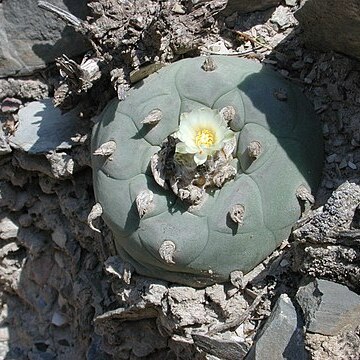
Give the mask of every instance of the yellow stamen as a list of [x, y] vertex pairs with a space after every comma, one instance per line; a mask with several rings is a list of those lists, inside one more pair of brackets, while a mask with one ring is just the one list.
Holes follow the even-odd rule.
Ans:
[[207, 129], [202, 129], [198, 131], [196, 135], [195, 140], [196, 145], [200, 147], [200, 146], [205, 145], [203, 146], [209, 147], [214, 144], [215, 140], [215, 137], [213, 132]]

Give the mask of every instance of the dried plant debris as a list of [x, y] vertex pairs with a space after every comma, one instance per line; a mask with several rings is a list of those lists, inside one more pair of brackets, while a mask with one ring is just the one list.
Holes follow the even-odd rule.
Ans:
[[91, 14], [86, 21], [81, 21], [75, 28], [89, 39], [93, 47], [93, 53], [86, 55], [82, 62], [78, 64], [65, 56], [57, 60], [57, 64], [64, 76], [62, 85], [55, 94], [58, 106], [74, 93], [78, 94], [89, 90], [101, 76], [107, 86], [109, 77], [120, 100], [131, 82], [138, 81], [160, 68], [163, 63], [168, 63], [191, 52], [196, 53], [206, 37], [219, 32], [216, 16], [226, 5], [226, 0], [215, 0], [194, 4], [190, 1], [184, 1], [180, 3], [169, 1], [162, 2], [156, 1], [130, 1], [120, 2], [111, 0], [109, 1], [93, 1], [88, 4]]

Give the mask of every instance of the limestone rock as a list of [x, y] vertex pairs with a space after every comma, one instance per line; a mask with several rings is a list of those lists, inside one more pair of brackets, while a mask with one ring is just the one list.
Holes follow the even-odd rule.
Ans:
[[301, 324], [298, 321], [296, 310], [291, 300], [286, 294], [282, 294], [277, 301], [270, 316], [267, 320], [264, 326], [259, 332], [255, 340], [255, 343], [246, 358], [246, 360], [260, 360], [265, 359], [269, 360], [292, 359], [302, 360], [308, 358], [305, 350]]
[[304, 31], [303, 34], [305, 43], [309, 46], [325, 51], [333, 50], [360, 59], [360, 40], [358, 35], [360, 30], [360, 2], [356, 0], [307, 0], [301, 8], [295, 14], [301, 25]]
[[[77, 33], [63, 22], [52, 14], [40, 9], [37, 5], [37, 0], [13, 0], [0, 2], [0, 77], [12, 75], [25, 75], [30, 73], [39, 68], [44, 68], [46, 64], [54, 61], [54, 59], [64, 53], [69, 56], [73, 56], [85, 51], [86, 47], [85, 43], [81, 35]], [[68, 11], [79, 18], [85, 18], [87, 13], [86, 6], [87, 0], [73, 1], [56, 0], [51, 3]]]
[[16, 237], [18, 233], [19, 227], [14, 221], [7, 217], [2, 217], [1, 221], [0, 222], [0, 240], [6, 240], [11, 239]]
[[192, 334], [192, 337], [196, 346], [197, 346], [208, 354], [215, 356], [220, 359], [227, 360], [237, 359], [239, 360], [244, 358], [248, 350], [248, 345], [240, 339], [230, 333], [223, 333], [225, 334], [209, 336], [204, 334]]
[[19, 111], [19, 126], [14, 134], [8, 138], [11, 146], [32, 154], [46, 153], [50, 151], [72, 148], [70, 147], [76, 143], [71, 138], [83, 131], [84, 125], [81, 120], [77, 118], [75, 110], [62, 114], [60, 110], [53, 105], [51, 99], [46, 99], [39, 101], [35, 101], [30, 103]]
[[325, 335], [338, 335], [342, 329], [346, 327], [354, 329], [360, 322], [360, 296], [349, 290], [346, 286], [329, 281], [320, 279], [315, 280], [301, 287], [298, 291], [296, 297], [303, 311], [305, 317], [305, 321], [308, 331]]
[[249, 13], [255, 11], [264, 10], [277, 5], [281, 2], [278, 0], [249, 0], [245, 1], [233, 0], [228, 0], [227, 6], [226, 7], [222, 13], [226, 15], [228, 15], [236, 11], [240, 13]]

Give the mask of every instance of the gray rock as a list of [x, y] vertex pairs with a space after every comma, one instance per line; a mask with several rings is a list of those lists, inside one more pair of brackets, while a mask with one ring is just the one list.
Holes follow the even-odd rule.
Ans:
[[18, 224], [16, 223], [11, 219], [7, 217], [3, 217], [3, 214], [1, 214], [0, 227], [0, 240], [8, 240], [14, 238], [16, 238], [18, 234], [19, 228]]
[[195, 345], [204, 351], [208, 354], [212, 355], [220, 359], [227, 360], [237, 359], [239, 360], [244, 358], [248, 350], [248, 345], [245, 343], [240, 341], [234, 336], [227, 336], [226, 332], [225, 334], [209, 336], [202, 334], [192, 334]]
[[360, 39], [358, 35], [360, 31], [360, 2], [356, 0], [306, 0], [304, 4], [295, 14], [301, 25], [304, 31], [303, 34], [305, 43], [311, 47], [325, 51], [333, 50], [360, 59]]
[[100, 360], [98, 359], [107, 360], [111, 360], [111, 357], [103, 351], [101, 347], [102, 343], [101, 337], [96, 335], [97, 334], [93, 334], [92, 337], [91, 342], [89, 346], [87, 351], [86, 358], [88, 360]]
[[237, 11], [237, 12], [242, 13], [249, 13], [255, 11], [264, 10], [277, 5], [282, 1], [276, 0], [247, 0], [242, 1], [236, 0], [228, 0], [228, 2], [226, 8], [221, 12], [225, 15], [228, 15], [233, 13]]
[[254, 344], [246, 358], [246, 360], [261, 360], [265, 359], [269, 360], [292, 359], [302, 360], [308, 358], [306, 351], [305, 352], [304, 339], [302, 329], [302, 325], [298, 320], [297, 312], [291, 300], [286, 294], [282, 294], [277, 301], [270, 316], [263, 327], [256, 336]]
[[359, 325], [360, 319], [360, 296], [349, 290], [346, 286], [326, 280], [315, 279], [315, 280], [301, 287], [298, 291], [296, 297], [303, 311], [306, 325], [308, 331], [325, 335], [338, 335], [345, 327], [352, 329]]
[[78, 133], [85, 133], [84, 123], [76, 116], [76, 109], [64, 114], [57, 108], [53, 105], [51, 99], [45, 99], [40, 101], [35, 101], [30, 103], [18, 112], [19, 120], [19, 125], [14, 135], [9, 137], [9, 142], [11, 146], [32, 154], [46, 153], [55, 150], [68, 149], [77, 144], [70, 139]]
[[270, 21], [275, 24], [281, 29], [285, 29], [292, 26], [296, 24], [296, 20], [293, 15], [289, 7], [283, 6], [278, 6], [272, 15]]
[[[64, 53], [69, 56], [73, 56], [86, 50], [86, 44], [82, 36], [73, 29], [68, 26], [61, 20], [52, 14], [37, 7], [37, 0], [12, 0], [0, 2], [0, 77], [12, 75], [23, 75], [28, 74], [37, 69], [45, 67], [45, 64], [55, 61], [53, 60]], [[71, 13], [80, 18], [85, 18], [87, 13], [86, 0], [71, 1], [63, 0], [53, 0], [51, 3]]]

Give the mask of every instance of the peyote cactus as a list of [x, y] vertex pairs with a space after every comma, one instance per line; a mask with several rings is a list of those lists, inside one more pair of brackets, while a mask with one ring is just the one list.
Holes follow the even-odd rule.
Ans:
[[320, 125], [307, 101], [301, 92], [278, 75], [254, 62], [235, 58], [216, 56], [211, 60], [200, 57], [182, 60], [164, 68], [130, 91], [128, 97], [122, 102], [112, 101], [104, 111], [94, 128], [92, 142], [95, 198], [101, 206], [103, 219], [113, 232], [119, 254], [134, 266], [138, 273], [196, 287], [227, 281], [232, 271], [248, 272], [269, 255], [290, 234], [291, 228], [300, 216], [305, 203], [313, 200], [311, 193], [316, 189], [321, 173], [323, 158], [323, 147]]

